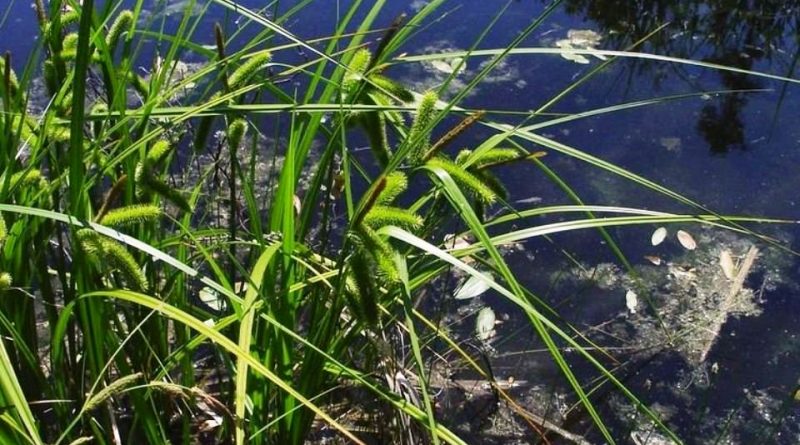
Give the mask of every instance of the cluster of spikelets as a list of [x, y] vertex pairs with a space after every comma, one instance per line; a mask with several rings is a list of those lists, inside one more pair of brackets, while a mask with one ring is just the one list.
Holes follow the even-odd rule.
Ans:
[[[0, 187], [4, 186], [7, 181], [8, 189], [12, 197], [17, 196], [18, 193], [39, 192], [47, 188], [49, 184], [39, 169], [28, 169], [28, 170], [20, 171], [11, 175], [7, 180], [5, 175], [0, 176]], [[4, 218], [0, 213], [0, 251], [2, 251], [6, 241], [8, 234], [7, 226]], [[0, 292], [10, 288], [13, 282], [12, 277], [8, 272], [0, 272]]]
[[[65, 62], [74, 62], [77, 57], [79, 33], [67, 31], [80, 22], [80, 12], [76, 10], [70, 10], [60, 14], [58, 22], [58, 30], [66, 33], [62, 35], [55, 35], [54, 23], [47, 18], [46, 11], [39, 0], [34, 3], [37, 12], [45, 41], [57, 40], [60, 44], [50, 47], [51, 50], [58, 49], [58, 60]], [[134, 20], [134, 13], [130, 10], [122, 10], [111, 25], [107, 28], [103, 42], [100, 48], [94, 48], [90, 56], [90, 61], [101, 64], [103, 60], [102, 54], [113, 54], [122, 40], [123, 35], [132, 28]], [[56, 72], [57, 68], [53, 58], [49, 58], [44, 62], [43, 69], [45, 82], [51, 91], [58, 91]], [[140, 76], [128, 70], [126, 77], [131, 86], [140, 94], [144, 96], [148, 93], [149, 87], [146, 81]], [[66, 105], [72, 103], [70, 95], [68, 92], [66, 98], [59, 103]]]
[[149, 200], [153, 194], [155, 194], [168, 201], [186, 212], [191, 212], [191, 207], [185, 197], [178, 191], [169, 185], [160, 177], [158, 169], [162, 162], [173, 149], [172, 145], [168, 141], [162, 140], [158, 140], [152, 147], [141, 161], [137, 163], [134, 180], [137, 187], [137, 195], [142, 200]]
[[[137, 261], [122, 244], [98, 233], [93, 229], [85, 228], [77, 231], [76, 235], [86, 256], [98, 270], [105, 272], [117, 271], [129, 288], [139, 291], [146, 291], [148, 287], [148, 282]], [[156, 220], [161, 214], [160, 207], [150, 204], [140, 204], [127, 206], [111, 210], [97, 221], [102, 225], [118, 229], [127, 228], [140, 223]]]
[[[98, 233], [89, 227], [77, 231], [77, 237], [84, 252], [97, 269], [105, 272], [116, 271], [130, 288], [145, 292], [148, 288], [147, 280], [136, 260], [121, 243]], [[190, 212], [191, 206], [184, 196], [160, 177], [158, 167], [172, 150], [172, 146], [166, 141], [162, 140], [155, 143], [136, 167], [135, 182], [137, 196], [143, 201], [152, 200], [152, 194], [170, 202], [182, 210]], [[157, 220], [162, 214], [161, 207], [151, 203], [141, 203], [104, 211], [105, 205], [95, 219], [96, 223], [116, 229], [128, 229], [140, 224]], [[106, 200], [106, 205], [112, 200], [115, 190], [122, 187], [114, 186]], [[124, 181], [120, 181], [117, 185], [124, 185]]]
[[[389, 241], [378, 234], [378, 229], [390, 225], [414, 231], [422, 227], [424, 220], [414, 212], [392, 205], [395, 200], [408, 187], [408, 177], [403, 173], [396, 171], [379, 178], [364, 201], [363, 210], [356, 215], [351, 226], [351, 236], [356, 243], [347, 280], [348, 297], [358, 314], [373, 325], [378, 319], [377, 303], [381, 294], [378, 287], [394, 285], [400, 278], [395, 259], [400, 254]], [[421, 167], [444, 170], [472, 199], [476, 213], [482, 216], [486, 206], [500, 199], [507, 200], [508, 193], [498, 178], [491, 172], [492, 168], [540, 156], [540, 152], [532, 154], [520, 149], [495, 147], [476, 150], [462, 149], [453, 160], [443, 150], [450, 142], [483, 117], [481, 112], [470, 115], [435, 142], [431, 143], [431, 134], [437, 115], [438, 94], [428, 91], [421, 98], [413, 121], [406, 133], [405, 145], [410, 147], [405, 161], [413, 173], [421, 171]], [[363, 49], [354, 54], [342, 84], [343, 96], [348, 102], [388, 107], [414, 101], [414, 95], [396, 82], [382, 75], [373, 66], [369, 51]], [[381, 167], [386, 167], [392, 154], [387, 137], [387, 121], [397, 126], [404, 126], [403, 118], [393, 111], [379, 109], [352, 113], [350, 119], [360, 126], [368, 135], [373, 154]]]
[[398, 196], [407, 189], [408, 183], [406, 175], [401, 172], [393, 172], [380, 180], [372, 192], [360, 214], [353, 223], [352, 238], [356, 245], [351, 261], [347, 284], [348, 297], [352, 299], [351, 304], [361, 316], [372, 325], [378, 320], [377, 303], [381, 294], [379, 290], [379, 281], [391, 284], [399, 281], [400, 277], [394, 258], [399, 254], [390, 243], [376, 232], [379, 228], [390, 225], [404, 228], [412, 231], [421, 227], [423, 222], [422, 218], [410, 210], [392, 205]]
[[[229, 75], [227, 68], [229, 61], [226, 55], [225, 41], [221, 26], [215, 25], [215, 38], [221, 74], [222, 91], [216, 93], [211, 97], [211, 101], [219, 100], [221, 93], [229, 94], [247, 86], [250, 81], [272, 61], [272, 54], [268, 51], [260, 51], [252, 54]], [[204, 146], [216, 118], [212, 115], [202, 117], [195, 131], [194, 146], [196, 150], [200, 150]], [[229, 124], [227, 130], [229, 141], [229, 146], [233, 151], [238, 147], [246, 128], [245, 121], [241, 119], [233, 119]], [[243, 96], [227, 101], [232, 104], [241, 103]], [[235, 137], [240, 130], [242, 137]], [[233, 128], [238, 125], [242, 128]]]
[[[37, 146], [42, 139], [54, 142], [65, 142], [69, 140], [70, 134], [68, 123], [50, 123], [46, 127], [40, 126], [38, 121], [34, 117], [22, 114], [10, 113], [2, 113], [0, 117], [0, 128], [9, 128], [19, 139], [22, 143], [28, 146]], [[3, 78], [0, 82], [0, 98], [9, 100], [9, 104], [14, 103], [16, 97], [17, 102], [23, 104], [28, 101], [24, 96], [24, 91], [20, 89], [17, 77], [7, 58], [0, 58], [0, 74]]]
[[[386, 107], [398, 104], [414, 102], [414, 95], [400, 84], [393, 80], [381, 74], [379, 69], [373, 67], [371, 53], [366, 49], [360, 49], [353, 56], [348, 66], [348, 71], [342, 82], [343, 99], [350, 103]], [[381, 166], [386, 166], [391, 155], [386, 130], [387, 122], [391, 122], [396, 125], [401, 125], [403, 121], [401, 114], [391, 111], [363, 111], [353, 113], [350, 117], [351, 121], [362, 129], [368, 137], [371, 149]]]

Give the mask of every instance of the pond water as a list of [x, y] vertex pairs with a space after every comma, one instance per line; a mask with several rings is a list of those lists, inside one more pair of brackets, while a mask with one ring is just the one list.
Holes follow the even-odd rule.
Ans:
[[[800, 374], [800, 269], [794, 256], [746, 236], [693, 225], [670, 227], [668, 240], [656, 247], [651, 245], [652, 225], [608, 230], [637, 273], [627, 272], [598, 231], [584, 231], [533, 239], [508, 250], [514, 269], [527, 287], [557, 309], [564, 320], [615, 355], [606, 365], [618, 367], [618, 377], [688, 443], [800, 444], [800, 404], [794, 400]], [[557, 113], [575, 113], [680, 94], [687, 97], [586, 118], [540, 130], [543, 135], [613, 163], [667, 187], [721, 214], [800, 219], [797, 201], [800, 184], [800, 86], [760, 77], [662, 61], [622, 58], [610, 62], [546, 111]], [[609, 1], [567, 0], [519, 47], [550, 47], [592, 44], [601, 49], [618, 50], [634, 47], [643, 52], [710, 62], [787, 77], [797, 77], [800, 1]], [[477, 345], [499, 379], [515, 378], [512, 391], [530, 410], [592, 443], [602, 443], [585, 414], [565, 413], [572, 400], [567, 386], [527, 323], [498, 295], [488, 293], [468, 303], [441, 302], [458, 335], [469, 340], [478, 308], [489, 306], [502, 320], [490, 345]], [[555, 54], [509, 56], [461, 105], [465, 107], [522, 111], [535, 110], [605, 62], [592, 56], [568, 59]], [[544, 160], [586, 203], [694, 213], [694, 209], [581, 161], [549, 150]], [[452, 1], [401, 50], [411, 55], [469, 49], [506, 2]], [[593, 395], [614, 435], [621, 443], [666, 444], [633, 407], [606, 383]], [[521, 422], [475, 403], [472, 415], [459, 410], [460, 431], [476, 443], [530, 443], [536, 435]], [[503, 171], [517, 208], [572, 203], [569, 197], [534, 166]], [[0, 42], [0, 51], [11, 51], [18, 71], [35, 46], [34, 16], [28, 0], [10, 0], [10, 13], [2, 21]], [[543, 1], [513, 1], [478, 47], [503, 48], [545, 9]], [[320, 1], [283, 24], [301, 38], [308, 39], [332, 34], [336, 18], [349, 2]], [[717, 262], [722, 250], [729, 251], [740, 268], [751, 245], [760, 252], [737, 297], [749, 300], [721, 311], [729, 284]], [[402, 63], [388, 72], [420, 92], [442, 83], [448, 67], [429, 63]], [[231, 30], [246, 23], [218, 7], [210, 7], [194, 39], [208, 45], [214, 21], [223, 21]], [[146, 19], [166, 18], [167, 28], [176, 24], [188, 1], [148, 2]], [[795, 225], [751, 226], [793, 249], [798, 233]], [[384, 27], [402, 12], [413, 13], [427, 2], [388, 2], [377, 23]], [[450, 95], [466, 84], [486, 59], [474, 58], [451, 86]], [[674, 237], [678, 227], [694, 235], [698, 248], [687, 252]], [[588, 380], [597, 374], [576, 354], [568, 356], [578, 373]], [[477, 130], [459, 141], [463, 147], [478, 143], [490, 132]], [[625, 305], [628, 290], [638, 294], [635, 314]], [[552, 434], [551, 443], [571, 443], [564, 435]], [[288, 63], [305, 58], [303, 53], [285, 54]], [[252, 23], [243, 29], [243, 38], [259, 31]], [[242, 5], [258, 9], [264, 1], [246, 0]], [[543, 218], [518, 225], [559, 221]], [[655, 265], [643, 256], [658, 257], [663, 264]], [[516, 123], [522, 118], [507, 115], [501, 119]], [[449, 403], [461, 405], [466, 402], [454, 395]]]

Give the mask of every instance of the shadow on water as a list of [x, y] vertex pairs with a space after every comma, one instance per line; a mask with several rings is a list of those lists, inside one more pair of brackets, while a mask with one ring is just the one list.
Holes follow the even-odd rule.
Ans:
[[[797, 33], [800, 22], [800, 2], [794, 1], [726, 0], [696, 1], [643, 0], [633, 1], [605, 0], [566, 0], [564, 9], [568, 14], [594, 22], [610, 47], [623, 48], [647, 37], [642, 49], [648, 52], [682, 58], [692, 59], [749, 70], [761, 68], [790, 78], [794, 72], [797, 56]], [[725, 95], [704, 107], [698, 117], [697, 129], [706, 141], [712, 153], [724, 153], [732, 149], [747, 148], [742, 111], [747, 102], [744, 92]], [[744, 74], [720, 71], [721, 83], [727, 90], [741, 90], [763, 88], [763, 84]], [[633, 70], [640, 76], [649, 74], [655, 85], [666, 78], [654, 68], [655, 62], [637, 61]], [[675, 66], [676, 76], [692, 83], [696, 82], [681, 67]], [[649, 37], [650, 32], [666, 23], [670, 23], [664, 30]], [[787, 55], [786, 48], [794, 52]]]

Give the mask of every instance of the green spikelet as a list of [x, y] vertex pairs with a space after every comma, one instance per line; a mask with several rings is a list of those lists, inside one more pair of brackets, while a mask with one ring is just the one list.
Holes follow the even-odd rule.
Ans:
[[361, 318], [365, 320], [368, 325], [374, 326], [378, 321], [377, 297], [379, 292], [372, 266], [366, 256], [363, 252], [356, 252], [351, 258], [351, 268], [350, 270], [352, 275], [351, 288], [355, 297], [351, 303], [356, 314]]
[[138, 198], [143, 199], [148, 198], [149, 192], [146, 186], [147, 178], [149, 176], [152, 174], [151, 169], [146, 167], [144, 163], [140, 161], [136, 164], [134, 179], [134, 183], [138, 185], [136, 190], [136, 194]]
[[271, 60], [271, 53], [267, 52], [262, 52], [251, 57], [231, 74], [228, 81], [231, 89], [235, 89], [244, 86], [244, 83], [250, 79], [256, 72], [268, 64]]
[[65, 36], [62, 41], [62, 48], [61, 57], [65, 60], [71, 61], [74, 60], [77, 54], [78, 37], [78, 33], [70, 33]]
[[162, 213], [160, 207], [150, 204], [140, 204], [138, 205], [131, 205], [111, 210], [100, 220], [100, 224], [112, 227], [127, 227], [146, 222], [153, 221], [159, 218]]
[[[104, 120], [91, 120], [92, 133], [96, 140], [100, 138], [103, 130], [104, 124]], [[103, 102], [96, 102], [92, 107], [90, 113], [93, 115], [100, 115], [108, 113], [108, 106]], [[95, 152], [99, 152], [101, 150], [95, 150]]]
[[387, 77], [377, 74], [369, 75], [370, 82], [376, 87], [384, 92], [388, 93], [393, 97], [404, 103], [409, 103], [414, 101], [414, 97], [412, 93], [399, 83]]
[[32, 169], [30, 170], [18, 172], [13, 175], [10, 180], [10, 187], [12, 190], [18, 187], [27, 188], [34, 187], [32, 188], [41, 189], [47, 187], [48, 182], [39, 169]]
[[4, 291], [10, 289], [13, 284], [13, 280], [11, 275], [10, 274], [6, 272], [2, 272], [1, 274], [0, 272], [0, 291]]
[[407, 177], [403, 172], [395, 171], [386, 176], [386, 182], [385, 186], [377, 198], [376, 204], [381, 205], [386, 205], [391, 203], [408, 188], [408, 181]]
[[122, 33], [128, 30], [133, 20], [133, 12], [129, 10], [123, 10], [113, 23], [106, 36], [106, 44], [111, 52], [115, 48]]
[[493, 191], [493, 193], [501, 199], [506, 200], [509, 195], [507, 190], [498, 177], [489, 171], [487, 170], [480, 170], [474, 173], [481, 181], [484, 184]]
[[94, 437], [90, 436], [84, 436], [76, 439], [69, 444], [70, 445], [83, 445], [91, 443], [94, 439]]
[[13, 96], [19, 90], [19, 86], [18, 79], [15, 72], [10, 66], [6, 59], [10, 55], [7, 53], [6, 57], [0, 58], [0, 74], [4, 77], [3, 84], [4, 82], [3, 88], [4, 90], [7, 83], [9, 89], [8, 93]]
[[12, 131], [19, 131], [19, 140], [31, 146], [37, 146], [39, 142], [38, 136], [34, 130], [36, 126], [36, 122], [27, 115], [24, 120], [18, 115], [11, 119]]
[[147, 290], [148, 284], [145, 276], [138, 264], [131, 254], [121, 245], [115, 241], [107, 238], [103, 236], [91, 229], [86, 228], [78, 231], [76, 235], [84, 251], [90, 259], [94, 261], [101, 269], [109, 268], [118, 271], [129, 286], [135, 290], [143, 292]]
[[370, 143], [370, 147], [376, 159], [381, 167], [385, 167], [388, 163], [391, 154], [388, 147], [388, 140], [386, 132], [385, 116], [381, 113], [371, 112], [369, 113], [364, 113], [359, 116], [359, 122], [367, 135]]
[[[374, 105], [377, 105], [387, 107], [391, 106], [397, 102], [394, 99], [388, 95], [374, 89], [367, 90], [367, 95]], [[403, 116], [399, 111], [393, 110], [383, 110], [378, 112], [386, 117], [385, 118], [399, 124], [401, 123], [405, 124]]]
[[181, 209], [187, 212], [192, 212], [191, 207], [185, 197], [179, 192], [171, 187], [156, 176], [155, 169], [157, 164], [161, 162], [172, 149], [171, 145], [166, 141], [162, 140], [155, 143], [143, 160], [138, 163], [136, 167], [134, 179], [137, 186], [137, 196], [141, 199], [146, 199], [150, 193], [154, 193], [171, 202]]
[[48, 59], [43, 62], [43, 75], [48, 91], [58, 91], [57, 78], [55, 66], [51, 60]]
[[460, 185], [484, 203], [492, 203], [496, 198], [495, 193], [477, 177], [452, 161], [442, 157], [437, 157], [428, 161], [427, 165], [440, 168], [445, 171]]
[[229, 148], [232, 150], [236, 150], [240, 146], [246, 132], [247, 128], [247, 122], [243, 119], [236, 119], [229, 125], [227, 133]]
[[60, 19], [61, 21], [61, 28], [65, 28], [70, 25], [78, 23], [80, 19], [80, 14], [77, 10], [72, 10], [61, 15]]
[[364, 220], [364, 224], [374, 229], [389, 225], [393, 225], [409, 229], [416, 229], [420, 227], [423, 222], [421, 217], [410, 210], [394, 207], [376, 205], [366, 216]]
[[[65, 142], [69, 141], [70, 137], [70, 128], [66, 125], [49, 125], [46, 129], [46, 136], [53, 141], [58, 142]], [[65, 102], [66, 103], [72, 103], [70, 102]]]
[[149, 166], [154, 166], [163, 160], [168, 153], [172, 150], [172, 148], [169, 142], [165, 140], [158, 140], [147, 153], [145, 158], [147, 163], [149, 163]]
[[83, 411], [92, 411], [110, 398], [120, 393], [137, 381], [143, 377], [143, 373], [136, 373], [119, 378], [92, 396], [86, 401]]
[[211, 131], [214, 119], [214, 116], [204, 116], [200, 118], [200, 119], [195, 132], [194, 144], [193, 145], [195, 151], [200, 151], [205, 145], [205, 143]]
[[133, 72], [129, 71], [127, 75], [128, 80], [131, 85], [142, 97], [148, 97], [150, 88], [148, 84], [144, 78]]
[[152, 192], [171, 202], [182, 210], [191, 213], [192, 209], [188, 201], [181, 193], [174, 189], [164, 182], [159, 179], [152, 176], [146, 175], [144, 178], [144, 182], [146, 190]]
[[371, 257], [378, 267], [378, 269], [385, 277], [390, 282], [399, 282], [399, 273], [393, 261], [394, 254], [394, 250], [390, 244], [373, 230], [365, 225], [361, 225], [358, 230], [358, 236], [362, 242], [364, 251], [368, 252]]
[[0, 217], [0, 247], [2, 247], [7, 237], [7, 227], [3, 216], [1, 214]]
[[361, 48], [353, 56], [348, 65], [348, 71], [345, 75], [343, 80], [342, 87], [345, 94], [352, 94], [363, 77], [371, 62], [371, 53], [366, 49]]
[[471, 166], [478, 169], [489, 168], [493, 166], [511, 162], [517, 160], [524, 159], [525, 154], [516, 149], [510, 148], [496, 148], [477, 154], [471, 161]]
[[436, 110], [435, 106], [439, 96], [434, 91], [429, 91], [423, 96], [417, 111], [417, 113], [408, 136], [408, 140], [414, 141], [415, 145], [411, 150], [410, 155], [410, 160], [413, 166], [419, 165], [430, 144], [430, 129], [426, 128], [432, 123]]
[[[6, 272], [2, 272], [0, 275], [0, 291], [8, 290], [13, 284], [12, 276]], [[7, 237], [7, 229], [4, 217], [0, 214], [0, 249], [3, 246]]]
[[460, 166], [464, 166], [469, 160], [473, 152], [473, 151], [468, 149], [464, 149], [464, 150], [459, 151], [454, 161], [454, 162]]

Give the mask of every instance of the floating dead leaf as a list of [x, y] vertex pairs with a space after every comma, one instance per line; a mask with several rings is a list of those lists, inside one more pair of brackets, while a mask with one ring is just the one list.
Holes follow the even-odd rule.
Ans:
[[480, 341], [485, 341], [494, 336], [494, 328], [496, 321], [496, 316], [494, 311], [488, 307], [483, 307], [478, 313], [476, 321], [476, 336]]
[[735, 277], [736, 273], [736, 268], [731, 254], [729, 250], [723, 249], [720, 253], [719, 261], [723, 272], [727, 279], [731, 280]]
[[657, 246], [663, 242], [667, 236], [667, 229], [664, 227], [658, 227], [653, 233], [651, 237], [651, 243], [653, 246]]
[[643, 257], [654, 265], [659, 266], [660, 266], [663, 262], [661, 258], [657, 256], [646, 255]]
[[637, 311], [638, 301], [638, 297], [636, 293], [629, 289], [626, 293], [626, 305], [629, 311], [634, 315]]
[[680, 243], [685, 249], [690, 250], [696, 250], [697, 245], [693, 237], [689, 233], [682, 230], [677, 231], [677, 237]]
[[469, 299], [474, 298], [486, 292], [490, 287], [488, 283], [483, 279], [475, 276], [472, 276], [464, 282], [455, 292], [454, 298], [458, 300]]

